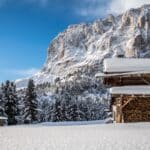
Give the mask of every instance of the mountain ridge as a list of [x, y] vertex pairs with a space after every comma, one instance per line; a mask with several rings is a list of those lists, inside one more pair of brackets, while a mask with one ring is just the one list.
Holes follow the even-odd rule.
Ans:
[[[44, 65], [43, 69], [32, 77], [36, 84], [41, 84], [45, 82], [49, 82], [54, 84], [58, 77], [61, 82], [72, 80], [74, 80], [75, 76], [85, 76], [93, 78], [96, 73], [102, 71], [102, 62], [104, 58], [113, 57], [124, 57], [131, 58], [129, 57], [144, 58], [150, 58], [150, 5], [143, 5], [142, 7], [135, 9], [131, 9], [120, 15], [116, 16], [110, 15], [104, 19], [97, 20], [92, 23], [85, 23], [73, 25], [69, 26], [65, 31], [60, 33], [51, 43], [48, 48], [48, 51], [46, 63]], [[16, 82], [18, 87], [26, 87], [28, 79], [24, 79]]]

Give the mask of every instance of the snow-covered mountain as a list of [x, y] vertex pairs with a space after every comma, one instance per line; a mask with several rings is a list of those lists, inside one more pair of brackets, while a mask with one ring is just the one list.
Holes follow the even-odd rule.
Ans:
[[[79, 76], [84, 76], [88, 77], [93, 78], [96, 73], [102, 71], [102, 62], [104, 58], [111, 57], [139, 57], [150, 58], [150, 5], [145, 5], [140, 8], [135, 9], [131, 9], [122, 14], [118, 16], [109, 15], [107, 18], [94, 21], [93, 23], [85, 23], [74, 25], [69, 26], [66, 30], [58, 35], [51, 43], [48, 48], [48, 53], [46, 62], [42, 70], [36, 74], [32, 78], [35, 80], [36, 84], [40, 84], [46, 82], [54, 83], [59, 76], [60, 82], [76, 80]], [[28, 79], [24, 79], [16, 81], [18, 87], [22, 87], [26, 86]]]

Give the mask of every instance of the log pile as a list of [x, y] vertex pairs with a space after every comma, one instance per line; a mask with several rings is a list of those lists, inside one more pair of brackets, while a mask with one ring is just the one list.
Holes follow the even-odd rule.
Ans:
[[123, 95], [119, 96], [120, 95], [113, 97], [112, 101], [112, 105], [118, 106], [117, 107], [117, 112], [115, 117], [117, 122], [141, 122], [141, 121], [145, 122], [149, 122], [150, 120], [150, 97], [148, 96], [139, 96]]

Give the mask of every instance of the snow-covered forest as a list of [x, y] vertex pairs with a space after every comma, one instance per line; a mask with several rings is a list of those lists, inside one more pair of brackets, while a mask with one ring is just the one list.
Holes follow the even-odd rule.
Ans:
[[[99, 87], [96, 82], [91, 81], [90, 79], [84, 78], [80, 84], [77, 80], [70, 82], [60, 82], [58, 78], [52, 86], [49, 82], [39, 85], [35, 85], [33, 80], [29, 80], [27, 88], [23, 89], [16, 89], [15, 83], [7, 81], [1, 85], [0, 92], [0, 116], [6, 117], [8, 120], [8, 125], [45, 122], [50, 122], [73, 121], [81, 121], [100, 120], [104, 119], [107, 115], [105, 111], [108, 107], [109, 102], [106, 95], [99, 92]], [[51, 93], [48, 91], [53, 91]], [[105, 89], [103, 92], [105, 93]]]

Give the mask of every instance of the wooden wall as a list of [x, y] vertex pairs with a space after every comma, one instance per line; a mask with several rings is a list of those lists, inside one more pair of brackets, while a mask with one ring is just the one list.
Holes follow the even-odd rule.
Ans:
[[115, 120], [117, 123], [126, 122], [149, 122], [150, 120], [150, 97], [139, 96], [135, 96], [133, 97], [130, 95], [126, 96], [128, 95], [120, 96], [119, 95], [117, 96], [112, 98], [112, 102], [111, 107], [116, 106], [117, 110], [117, 112], [115, 112]]
[[128, 75], [124, 76], [116, 76], [104, 77], [103, 80], [103, 84], [109, 86], [120, 86], [129, 85], [127, 86], [132, 85], [150, 85], [150, 77], [149, 73], [148, 75], [144, 74], [146, 75], [141, 75], [135, 74], [137, 75], [133, 75], [127, 76]]
[[123, 114], [124, 122], [149, 122], [150, 120], [150, 98], [139, 98], [137, 99], [136, 99], [130, 102], [123, 108]]
[[0, 120], [0, 126], [2, 126], [6, 125], [6, 122], [8, 121], [1, 119]]
[[[150, 95], [121, 95], [117, 94], [119, 95], [112, 95], [111, 108], [114, 106], [115, 106], [115, 113], [113, 112], [113, 116], [114, 116], [116, 122], [141, 122], [143, 121], [150, 122]], [[150, 73], [140, 73], [136, 74], [126, 73], [128, 74], [116, 75], [104, 76], [103, 78], [103, 82], [106, 87], [123, 86], [142, 85], [149, 85], [150, 87]], [[113, 111], [113, 108], [112, 110]], [[114, 115], [115, 114], [115, 117]]]

